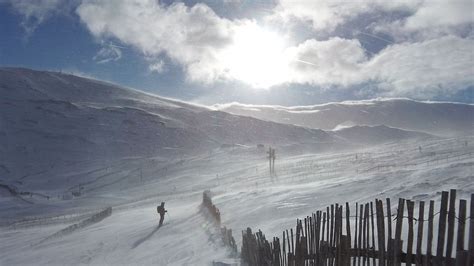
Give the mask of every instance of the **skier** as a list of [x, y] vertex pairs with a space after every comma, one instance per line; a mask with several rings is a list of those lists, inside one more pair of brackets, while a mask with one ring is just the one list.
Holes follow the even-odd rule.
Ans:
[[164, 206], [165, 202], [161, 202], [161, 205], [159, 206], [157, 206], [157, 213], [161, 214], [160, 215], [159, 227], [160, 226], [162, 226], [165, 214], [168, 211], [166, 210], [165, 210]]

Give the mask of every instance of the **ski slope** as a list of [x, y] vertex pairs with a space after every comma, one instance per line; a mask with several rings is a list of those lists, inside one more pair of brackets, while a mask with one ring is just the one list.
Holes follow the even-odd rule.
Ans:
[[[280, 235], [282, 230], [293, 226], [296, 218], [305, 216], [332, 203], [363, 202], [386, 197], [419, 200], [439, 199], [437, 192], [452, 188], [458, 189], [460, 198], [467, 198], [474, 190], [474, 137], [468, 138], [395, 143], [381, 146], [344, 152], [297, 155], [278, 154], [276, 165], [276, 177], [269, 176], [265, 153], [253, 147], [243, 147], [215, 150], [213, 154], [186, 159], [164, 179], [151, 179], [155, 166], [146, 163], [149, 158], [136, 158], [136, 162], [143, 162], [144, 177], [142, 183], [122, 188], [117, 192], [109, 186], [110, 193], [94, 193], [94, 185], [90, 186], [91, 191], [70, 201], [96, 210], [107, 205], [113, 206], [113, 214], [102, 221], [67, 235], [39, 243], [44, 239], [74, 222], [67, 219], [49, 224], [45, 221], [19, 223], [1, 227], [0, 238], [1, 261], [1, 265], [49, 265], [53, 264], [128, 265], [209, 265], [214, 261], [232, 262], [221, 243], [213, 225], [200, 210], [203, 189], [211, 189], [214, 195], [213, 200], [222, 212], [222, 224], [233, 229], [237, 241], [240, 246], [240, 231], [248, 227], [259, 229], [270, 235]], [[157, 230], [158, 217], [155, 206], [164, 200], [170, 215], [165, 218], [165, 225]], [[66, 210], [75, 216], [80, 208], [67, 205]], [[48, 216], [47, 210], [40, 215]], [[422, 146], [422, 153], [417, 147]]]
[[[209, 265], [213, 262], [238, 263], [222, 245], [216, 226], [201, 209], [202, 191], [212, 190], [214, 204], [221, 210], [222, 224], [232, 229], [240, 247], [240, 231], [248, 227], [261, 230], [271, 236], [280, 235], [282, 230], [293, 226], [296, 218], [305, 216], [332, 203], [361, 202], [388, 197], [418, 200], [439, 199], [436, 192], [453, 188], [458, 189], [459, 197], [466, 198], [474, 191], [474, 132], [469, 132], [473, 117], [458, 110], [471, 110], [470, 106], [450, 105], [436, 105], [438, 112], [457, 115], [461, 134], [451, 138], [434, 136], [443, 125], [401, 129], [392, 125], [335, 124], [337, 130], [323, 130], [235, 115], [202, 106], [164, 98], [103, 82], [60, 73], [11, 68], [0, 68], [0, 265]], [[269, 175], [266, 151], [270, 145], [276, 149], [276, 176]], [[159, 228], [156, 207], [163, 200], [168, 211], [163, 228]], [[108, 207], [112, 207], [112, 215], [90, 223], [83, 222]], [[259, 149], [258, 143], [266, 146]]]

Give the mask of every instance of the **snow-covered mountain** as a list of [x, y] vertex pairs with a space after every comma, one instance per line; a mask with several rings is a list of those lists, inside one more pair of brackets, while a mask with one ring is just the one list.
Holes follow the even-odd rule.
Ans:
[[419, 132], [402, 130], [395, 128], [388, 127], [383, 125], [378, 126], [359, 126], [345, 127], [334, 131], [335, 135], [352, 142], [357, 142], [363, 144], [369, 144], [371, 145], [376, 144], [385, 143], [389, 140], [392, 142], [402, 141], [408, 139], [427, 139], [432, 137], [431, 135]]
[[60, 167], [79, 161], [105, 159], [113, 160], [118, 158], [138, 156], [155, 156], [167, 158], [179, 157], [188, 154], [207, 152], [224, 144], [268, 144], [289, 145], [301, 142], [328, 143], [334, 142], [334, 136], [321, 130], [314, 130], [234, 115], [208, 108], [168, 99], [103, 82], [60, 73], [35, 71], [26, 69], [2, 68], [0, 72], [0, 173], [4, 178], [17, 179], [53, 168]]
[[[221, 243], [219, 231], [201, 210], [202, 191], [211, 189], [214, 202], [221, 211], [222, 224], [231, 228], [240, 248], [240, 232], [249, 226], [275, 236], [294, 225], [294, 220], [336, 202], [366, 202], [375, 198], [398, 197], [415, 200], [440, 200], [437, 191], [456, 188], [460, 198], [468, 198], [473, 190], [473, 137], [445, 139], [418, 132], [385, 126], [360, 126], [350, 122], [337, 124], [336, 130], [326, 131], [235, 115], [201, 106], [164, 98], [107, 83], [60, 73], [35, 71], [24, 69], [2, 68], [0, 72], [0, 240], [0, 265], [56, 265], [61, 264], [120, 265], [209, 265], [221, 261], [235, 262]], [[255, 146], [260, 143], [277, 146], [275, 174], [269, 175], [266, 151]], [[166, 201], [167, 214], [164, 226], [157, 228], [156, 204]], [[100, 210], [113, 208], [110, 216], [92, 220]]]
[[[19, 191], [30, 191], [62, 189], [67, 185], [71, 189], [99, 178], [95, 175], [84, 175], [83, 169], [96, 169], [90, 165], [110, 164], [128, 158], [155, 157], [158, 163], [188, 155], [210, 153], [214, 148], [261, 144], [276, 146], [289, 153], [316, 152], [420, 138], [429, 138], [429, 135], [386, 127], [361, 127], [328, 132], [289, 124], [286, 115], [295, 112], [294, 118], [310, 121], [306, 111], [297, 109], [281, 111], [272, 107], [265, 107], [267, 111], [254, 111], [271, 115], [276, 122], [236, 115], [202, 106], [165, 98], [104, 82], [61, 73], [15, 68], [0, 68], [0, 75], [0, 183]], [[78, 174], [63, 175], [65, 171]], [[314, 126], [310, 123], [300, 123], [305, 126]], [[235, 111], [231, 107], [226, 110]], [[310, 114], [317, 113], [315, 109]]]
[[441, 136], [461, 136], [474, 134], [474, 105], [470, 104], [439, 102], [423, 102], [404, 99], [375, 99], [371, 100], [331, 103], [309, 106], [288, 107], [278, 106], [250, 105], [235, 103], [214, 105], [216, 109], [240, 115], [244, 115], [275, 122], [285, 123], [326, 130], [334, 130], [342, 127], [359, 126], [376, 126], [381, 125], [411, 131], [418, 131]]

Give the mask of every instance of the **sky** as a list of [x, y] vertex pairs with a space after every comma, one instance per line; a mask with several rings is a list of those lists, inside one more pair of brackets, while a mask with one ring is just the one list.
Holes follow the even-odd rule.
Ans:
[[359, 0], [346, 1], [312, 0], [209, 0], [205, 1], [135, 0], [0, 0], [0, 66], [20, 67], [58, 71], [109, 81], [164, 96], [205, 104], [236, 102], [255, 104], [306, 105], [337, 101], [400, 97], [421, 100], [450, 101], [474, 103], [474, 0]]

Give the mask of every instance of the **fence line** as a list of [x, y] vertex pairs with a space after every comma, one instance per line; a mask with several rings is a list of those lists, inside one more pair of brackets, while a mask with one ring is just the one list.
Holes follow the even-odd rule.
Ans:
[[203, 203], [202, 201], [203, 206], [207, 209], [220, 231], [223, 243], [227, 247], [231, 250], [232, 256], [237, 256], [238, 252], [236, 243], [234, 238], [232, 234], [232, 230], [225, 227], [225, 226], [221, 227], [221, 214], [219, 210], [212, 202], [211, 194], [209, 190], [207, 190], [203, 192]]
[[[415, 211], [415, 202], [400, 197], [395, 215], [391, 213], [391, 203], [389, 198], [384, 201], [377, 199], [373, 202], [363, 204], [355, 203], [355, 210], [351, 210], [348, 202], [344, 205], [334, 204], [327, 207], [325, 211], [318, 211], [303, 219], [297, 219], [296, 229], [284, 230], [282, 241], [277, 237], [267, 240], [264, 234], [260, 231], [253, 233], [250, 228], [242, 232], [242, 242], [241, 259], [250, 266], [259, 265], [295, 266], [318, 265], [330, 266], [335, 265], [398, 265], [453, 265], [465, 266], [474, 264], [474, 219], [470, 218], [474, 215], [474, 194], [471, 194], [470, 211], [470, 217], [466, 214], [467, 201], [463, 199], [456, 201], [456, 190], [442, 191], [439, 212], [435, 213], [435, 202], [431, 199], [426, 216], [424, 200], [419, 202], [416, 214]], [[437, 224], [435, 224], [435, 215], [439, 215]]]

